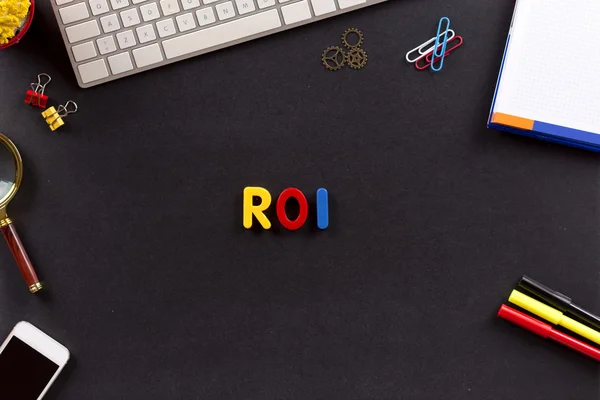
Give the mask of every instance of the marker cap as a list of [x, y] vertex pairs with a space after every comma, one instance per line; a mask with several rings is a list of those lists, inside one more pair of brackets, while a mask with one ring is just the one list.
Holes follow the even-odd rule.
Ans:
[[533, 294], [536, 297], [540, 298], [554, 306], [556, 308], [564, 312], [568, 309], [572, 301], [569, 297], [559, 292], [555, 291], [540, 283], [524, 275], [519, 282], [518, 285], [524, 292]]
[[497, 315], [502, 318], [533, 332], [544, 338], [548, 338], [550, 335], [553, 329], [550, 325], [542, 322], [523, 313], [505, 305], [502, 305]]

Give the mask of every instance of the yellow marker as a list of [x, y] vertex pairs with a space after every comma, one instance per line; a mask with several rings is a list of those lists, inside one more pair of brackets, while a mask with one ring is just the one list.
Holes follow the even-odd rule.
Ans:
[[508, 301], [546, 320], [556, 325], [562, 326], [571, 331], [596, 343], [600, 344], [600, 332], [597, 331], [575, 320], [564, 315], [561, 311], [557, 310], [538, 301], [514, 289]]
[[[247, 187], [244, 189], [243, 202], [243, 224], [246, 229], [250, 229], [252, 226], [252, 216], [254, 215], [260, 223], [264, 229], [271, 229], [271, 223], [264, 213], [265, 210], [270, 206], [272, 199], [270, 194], [266, 189], [259, 187]], [[253, 201], [254, 197], [260, 197], [262, 202], [258, 205], [253, 205]]]

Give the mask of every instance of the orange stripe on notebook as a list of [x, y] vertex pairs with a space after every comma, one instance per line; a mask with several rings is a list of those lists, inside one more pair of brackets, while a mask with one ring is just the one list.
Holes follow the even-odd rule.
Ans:
[[492, 117], [492, 123], [513, 127], [526, 130], [533, 130], [534, 120], [532, 120], [501, 113], [494, 113]]

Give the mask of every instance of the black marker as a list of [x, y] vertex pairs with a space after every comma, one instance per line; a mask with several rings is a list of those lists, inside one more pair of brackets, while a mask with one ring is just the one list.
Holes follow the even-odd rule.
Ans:
[[573, 303], [572, 299], [561, 293], [553, 290], [526, 276], [523, 277], [518, 284], [519, 288], [554, 307], [558, 309], [567, 315], [581, 322], [600, 330], [600, 317], [595, 315]]

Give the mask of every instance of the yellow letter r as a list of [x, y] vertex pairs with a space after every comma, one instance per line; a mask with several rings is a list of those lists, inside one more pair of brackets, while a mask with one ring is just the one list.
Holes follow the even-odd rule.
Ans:
[[[243, 224], [246, 229], [251, 229], [253, 220], [252, 217], [254, 215], [260, 223], [264, 229], [271, 229], [271, 223], [264, 213], [264, 211], [271, 205], [271, 195], [266, 189], [259, 187], [247, 187], [244, 189], [243, 200]], [[261, 203], [255, 206], [253, 203], [254, 197], [261, 197]]]

